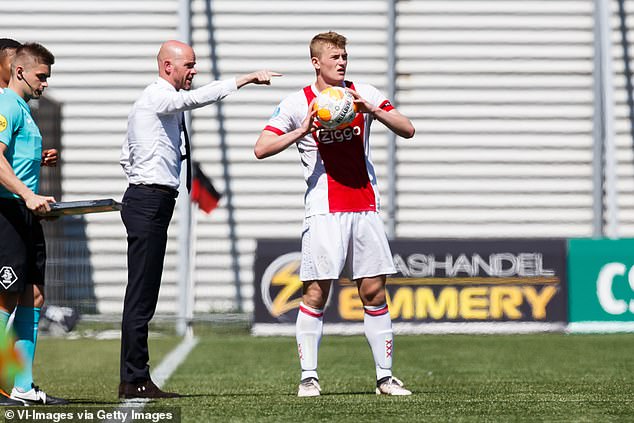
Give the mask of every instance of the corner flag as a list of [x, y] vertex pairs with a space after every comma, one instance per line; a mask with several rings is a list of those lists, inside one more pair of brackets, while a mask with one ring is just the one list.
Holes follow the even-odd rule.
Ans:
[[192, 175], [193, 179], [192, 183], [191, 198], [192, 202], [197, 203], [200, 209], [208, 214], [212, 212], [217, 206], [221, 196], [214, 187], [210, 179], [203, 173], [199, 163], [193, 160], [192, 165]]

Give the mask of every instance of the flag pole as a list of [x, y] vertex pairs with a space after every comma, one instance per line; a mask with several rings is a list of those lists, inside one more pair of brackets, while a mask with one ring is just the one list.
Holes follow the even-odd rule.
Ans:
[[[179, 308], [177, 312], [176, 327], [177, 335], [184, 336], [188, 334], [188, 325], [187, 316], [189, 312], [187, 308], [189, 304], [188, 299], [188, 290], [192, 283], [191, 278], [191, 266], [190, 262], [191, 254], [191, 200], [184, 181], [188, 172], [181, 172], [181, 182], [179, 191], [178, 204], [179, 229], [178, 238], [179, 243], [178, 272], [178, 290], [179, 294], [178, 301]], [[179, 32], [182, 42], [191, 45], [192, 36], [191, 21], [191, 0], [179, 0]], [[186, 125], [191, 128], [191, 114], [187, 111], [185, 114]], [[185, 164], [189, 165], [193, 157], [189, 157]]]
[[196, 229], [198, 220], [199, 208], [197, 203], [193, 208], [191, 215], [190, 230], [190, 252], [189, 263], [190, 267], [189, 272], [190, 276], [188, 280], [188, 288], [183, 295], [185, 298], [184, 303], [186, 304], [185, 315], [186, 329], [185, 336], [193, 336], [193, 329], [192, 324], [194, 316], [195, 296], [195, 287], [194, 285], [196, 261], [197, 245], [198, 239]]

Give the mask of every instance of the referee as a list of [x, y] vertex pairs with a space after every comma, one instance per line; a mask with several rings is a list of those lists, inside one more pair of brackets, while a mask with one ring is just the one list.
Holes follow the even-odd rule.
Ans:
[[41, 97], [48, 84], [54, 57], [45, 47], [34, 42], [16, 46], [8, 87], [0, 91], [0, 237], [2, 244], [0, 251], [0, 332], [5, 333], [10, 314], [14, 312], [15, 350], [22, 359], [23, 367], [14, 378], [10, 398], [21, 404], [59, 405], [69, 403], [65, 400], [48, 395], [34, 383], [32, 369], [37, 341], [37, 330], [41, 308], [44, 303], [44, 282], [46, 259], [45, 241], [42, 227], [36, 213], [43, 213], [51, 209], [48, 203], [56, 201], [53, 197], [38, 195], [41, 165], [54, 166], [57, 162], [57, 151], [52, 148], [50, 157], [42, 156], [42, 136], [32, 116], [28, 101]]
[[[158, 65], [158, 79], [147, 87], [133, 106], [128, 118], [127, 135], [123, 145], [120, 162], [128, 179], [129, 186], [123, 197], [122, 219], [127, 231], [128, 282], [125, 294], [122, 325], [119, 398], [167, 398], [180, 396], [175, 393], [162, 391], [152, 381], [149, 374], [148, 325], [155, 312], [162, 275], [168, 228], [174, 209], [180, 180], [181, 160], [186, 157], [188, 191], [191, 183], [190, 150], [183, 112], [217, 102], [248, 83], [269, 85], [272, 77], [282, 75], [264, 70], [221, 81], [215, 81], [192, 91], [192, 80], [197, 73], [195, 53], [190, 46], [178, 41], [170, 40], [162, 44], [157, 57]], [[181, 155], [182, 143], [186, 154]]]

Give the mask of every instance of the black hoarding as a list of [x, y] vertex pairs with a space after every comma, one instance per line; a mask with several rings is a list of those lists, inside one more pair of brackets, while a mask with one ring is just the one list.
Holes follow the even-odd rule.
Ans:
[[[497, 326], [521, 323], [529, 325], [539, 323], [547, 325], [533, 326], [537, 330], [552, 330], [552, 323], [562, 327], [567, 322], [566, 241], [562, 239], [523, 239], [497, 240], [485, 239], [481, 240], [398, 240], [390, 242], [397, 273], [388, 277], [387, 287], [389, 308], [395, 327], [411, 328], [441, 323], [450, 328], [447, 324], [468, 324], [482, 328], [483, 324], [495, 331]], [[300, 251], [299, 241], [283, 240], [260, 240], [257, 247], [255, 265], [254, 324], [294, 324], [301, 295], [302, 284], [299, 279]], [[363, 310], [354, 282], [342, 279], [334, 283], [324, 318], [326, 323], [347, 324], [363, 322]]]

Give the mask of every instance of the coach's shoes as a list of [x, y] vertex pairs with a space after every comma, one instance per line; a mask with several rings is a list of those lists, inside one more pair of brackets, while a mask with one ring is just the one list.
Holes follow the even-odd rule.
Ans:
[[395, 377], [390, 376], [390, 377], [383, 378], [377, 381], [376, 395], [380, 395], [407, 396], [412, 394], [410, 390], [405, 389], [403, 382]]
[[16, 388], [13, 388], [11, 394], [11, 399], [25, 402], [27, 404], [54, 405], [62, 405], [70, 403], [68, 400], [51, 396], [40, 390], [38, 386], [31, 384], [32, 389], [28, 391], [23, 392]]
[[166, 398], [176, 398], [181, 396], [177, 393], [163, 391], [154, 384], [152, 380], [147, 380], [141, 382], [133, 383], [121, 382], [119, 386], [119, 398], [122, 399], [147, 398], [153, 399]]
[[303, 380], [301, 382], [298, 389], [298, 397], [311, 397], [320, 396], [321, 388], [319, 384], [317, 379], [311, 377]]

